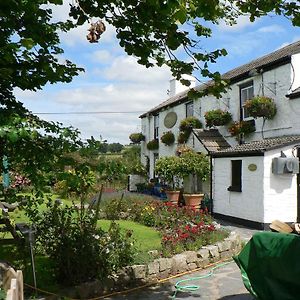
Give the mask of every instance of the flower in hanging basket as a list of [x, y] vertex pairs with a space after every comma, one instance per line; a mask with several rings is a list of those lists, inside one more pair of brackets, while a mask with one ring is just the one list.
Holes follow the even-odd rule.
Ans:
[[186, 152], [193, 151], [192, 148], [191, 148], [188, 146], [184, 144], [183, 145], [179, 145], [176, 150], [176, 155], [179, 156], [184, 153]]
[[190, 132], [180, 132], [177, 138], [177, 140], [179, 144], [183, 144], [187, 142], [190, 135]]
[[245, 102], [244, 107], [247, 111], [249, 115], [255, 118], [262, 117], [266, 119], [273, 119], [276, 114], [277, 110], [276, 105], [273, 100], [273, 99], [268, 97], [262, 96], [257, 96]]
[[180, 122], [180, 126], [179, 127], [180, 131], [182, 131], [191, 132], [192, 128], [201, 128], [203, 127], [201, 121], [197, 118], [193, 116], [191, 116], [184, 119]]
[[140, 132], [138, 133], [134, 133], [130, 134], [129, 139], [130, 139], [132, 143], [136, 144], [140, 143], [140, 142], [145, 140], [145, 136]]
[[255, 132], [256, 128], [255, 127], [255, 123], [254, 123], [250, 121], [243, 121], [239, 122], [235, 122], [230, 125], [228, 129], [228, 130], [232, 136], [236, 136], [240, 134], [244, 134], [245, 135]]
[[228, 111], [220, 110], [222, 109], [218, 109], [214, 110], [211, 110], [206, 112], [204, 116], [206, 121], [206, 125], [207, 127], [220, 126], [226, 125], [232, 120], [232, 116]]
[[157, 150], [159, 147], [159, 143], [157, 139], [154, 139], [150, 141], [147, 143], [147, 149], [150, 150]]
[[166, 133], [165, 131], [161, 137], [161, 140], [164, 144], [168, 146], [172, 145], [175, 141], [175, 137], [172, 131], [167, 131]]

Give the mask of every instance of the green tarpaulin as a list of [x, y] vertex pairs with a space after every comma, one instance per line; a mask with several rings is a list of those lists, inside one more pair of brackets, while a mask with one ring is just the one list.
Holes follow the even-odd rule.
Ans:
[[286, 234], [270, 232], [261, 232], [255, 234], [249, 242], [244, 247], [239, 255], [233, 258], [241, 270], [243, 282], [247, 289], [256, 299], [265, 300], [300, 300], [300, 236], [295, 234]]

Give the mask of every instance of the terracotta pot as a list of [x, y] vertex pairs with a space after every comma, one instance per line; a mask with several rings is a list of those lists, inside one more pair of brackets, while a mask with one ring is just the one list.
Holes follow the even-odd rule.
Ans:
[[180, 191], [176, 191], [166, 190], [165, 192], [169, 201], [177, 205], [178, 203]]
[[190, 206], [195, 208], [199, 208], [204, 197], [204, 194], [183, 194], [183, 198], [184, 196], [186, 206]]

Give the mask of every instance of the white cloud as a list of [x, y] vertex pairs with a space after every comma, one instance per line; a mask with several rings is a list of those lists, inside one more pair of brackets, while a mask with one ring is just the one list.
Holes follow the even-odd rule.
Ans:
[[99, 50], [95, 51], [89, 56], [92, 62], [98, 62], [102, 64], [106, 64], [111, 63], [111, 61], [113, 58], [112, 53], [110, 51], [106, 50]]
[[241, 31], [247, 27], [252, 26], [258, 22], [252, 22], [250, 21], [248, 16], [241, 16], [237, 18], [237, 23], [233, 25], [227, 25], [225, 21], [221, 21], [219, 25], [216, 27], [221, 31], [231, 31], [229, 32], [236, 31]]
[[287, 42], [283, 43], [277, 48], [279, 49], [284, 47], [292, 43], [296, 42], [300, 40], [300, 35], [296, 35], [298, 36], [294, 36], [293, 39], [292, 38], [290, 42]]
[[120, 76], [122, 80], [115, 80], [106, 83], [100, 78], [99, 83], [79, 81], [79, 84], [61, 85], [61, 87], [54, 89], [48, 88], [44, 91], [40, 91], [36, 93], [32, 93], [17, 91], [19, 97], [25, 104], [30, 109], [35, 112], [108, 112], [110, 113], [74, 115], [70, 114], [66, 115], [39, 115], [47, 119], [61, 122], [68, 126], [71, 125], [81, 131], [84, 138], [88, 138], [92, 135], [98, 138], [100, 134], [111, 142], [129, 143], [128, 135], [141, 129], [139, 115], [162, 102], [168, 97], [166, 92], [169, 87], [168, 82], [170, 75], [167, 71], [161, 68], [157, 68], [147, 69], [131, 62], [126, 65], [127, 60], [124, 56], [122, 60], [116, 60], [120, 63], [120, 67], [125, 74], [119, 72], [115, 73], [109, 73], [114, 79]]
[[257, 31], [259, 33], [270, 33], [274, 34], [281, 33], [285, 32], [285, 30], [282, 26], [274, 24], [274, 25], [267, 26], [259, 28]]
[[134, 57], [126, 56], [117, 56], [113, 61], [111, 65], [103, 70], [101, 70], [101, 75], [110, 80], [127, 81], [142, 82], [147, 83], [156, 82], [161, 80], [165, 80], [165, 78], [170, 78], [171, 76], [169, 71], [166, 66], [161, 68], [155, 67], [147, 69], [147, 68], [143, 66], [138, 64], [136, 59]]

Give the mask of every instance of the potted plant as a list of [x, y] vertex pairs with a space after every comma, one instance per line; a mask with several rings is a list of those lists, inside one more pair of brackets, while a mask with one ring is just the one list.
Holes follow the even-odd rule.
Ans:
[[202, 124], [200, 120], [197, 118], [193, 116], [190, 116], [184, 119], [180, 122], [180, 126], [179, 127], [180, 131], [185, 132], [191, 132], [192, 128], [202, 128]]
[[243, 107], [247, 110], [248, 114], [254, 118], [262, 117], [265, 119], [273, 119], [276, 114], [277, 110], [276, 105], [272, 98], [267, 97], [263, 96], [258, 96], [246, 101]]
[[253, 119], [253, 123], [250, 119], [250, 121], [241, 121], [233, 122], [228, 128], [228, 130], [232, 136], [245, 135], [249, 134], [256, 131], [254, 120]]
[[161, 140], [164, 144], [168, 146], [172, 145], [175, 141], [175, 137], [172, 131], [167, 131], [166, 133], [165, 131], [161, 137]]
[[129, 139], [130, 139], [132, 143], [136, 144], [140, 143], [140, 142], [145, 140], [145, 136], [140, 132], [138, 133], [134, 133], [130, 134]]
[[155, 166], [155, 174], [157, 174], [160, 179], [162, 183], [162, 184], [166, 186], [165, 192], [167, 195], [168, 199], [172, 202], [177, 204], [178, 203], [180, 182], [182, 177], [180, 171], [181, 173], [181, 168], [179, 163], [181, 159], [177, 156], [165, 156], [167, 157], [162, 157], [157, 160]]
[[206, 112], [204, 116], [206, 121], [206, 125], [207, 127], [220, 126], [227, 125], [232, 119], [232, 115], [227, 111], [226, 111], [219, 109], [214, 109], [216, 110], [211, 110]]
[[177, 142], [180, 144], [183, 144], [187, 142], [190, 135], [190, 132], [180, 132], [177, 138]]
[[204, 196], [204, 193], [199, 193], [196, 189], [196, 182], [197, 178], [202, 181], [206, 180], [210, 172], [209, 160], [206, 155], [202, 153], [198, 153], [192, 150], [186, 151], [181, 154], [179, 158], [180, 160], [180, 166], [181, 170], [180, 173], [182, 177], [183, 177], [185, 181], [191, 181], [190, 190], [184, 193], [183, 196], [185, 200], [186, 205], [196, 207], [200, 206], [202, 200]]
[[150, 150], [157, 150], [159, 147], [159, 143], [157, 139], [154, 139], [150, 141], [147, 143], [147, 149]]

